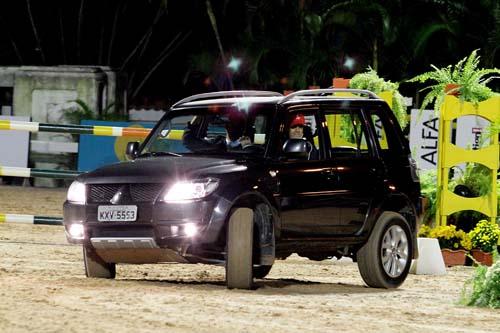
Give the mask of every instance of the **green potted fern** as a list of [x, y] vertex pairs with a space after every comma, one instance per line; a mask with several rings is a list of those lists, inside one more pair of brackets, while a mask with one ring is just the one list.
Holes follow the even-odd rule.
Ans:
[[432, 80], [435, 83], [419, 91], [428, 91], [424, 98], [421, 107], [421, 111], [429, 105], [434, 103], [434, 109], [437, 115], [442, 105], [446, 94], [458, 95], [460, 100], [470, 102], [476, 104], [492, 97], [496, 94], [486, 85], [496, 77], [490, 75], [495, 74], [500, 74], [500, 69], [495, 68], [489, 69], [479, 68], [480, 56], [477, 54], [478, 50], [474, 50], [469, 56], [462, 59], [457, 64], [441, 68], [431, 65], [434, 70], [419, 75], [406, 82], [414, 82], [425, 83]]
[[499, 256], [496, 252], [494, 255], [494, 261], [493, 265], [489, 267], [480, 265], [475, 269], [474, 275], [471, 279], [466, 281], [461, 295], [461, 303], [469, 306], [488, 307], [494, 309], [500, 309], [500, 261]]
[[369, 66], [366, 72], [357, 74], [352, 77], [349, 82], [349, 88], [358, 89], [365, 89], [373, 92], [376, 94], [387, 91], [392, 92], [393, 96], [392, 103], [392, 109], [402, 129], [406, 127], [408, 122], [406, 109], [403, 96], [398, 92], [399, 84], [387, 81], [380, 77], [375, 70], [370, 67]]

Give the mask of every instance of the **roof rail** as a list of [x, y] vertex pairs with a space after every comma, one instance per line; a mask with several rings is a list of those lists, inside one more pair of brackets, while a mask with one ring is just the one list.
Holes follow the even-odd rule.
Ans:
[[302, 96], [323, 96], [327, 94], [344, 93], [348, 93], [364, 95], [368, 96], [368, 98], [373, 99], [379, 99], [381, 98], [372, 92], [367, 90], [355, 89], [331, 88], [326, 89], [321, 89], [303, 90], [292, 93], [286, 96], [279, 103], [283, 103], [288, 101], [294, 98]]
[[267, 91], [245, 90], [237, 90], [233, 91], [223, 91], [199, 94], [187, 97], [175, 103], [171, 108], [174, 108], [186, 103], [196, 101], [210, 99], [220, 98], [229, 97], [227, 98], [236, 97], [282, 97], [283, 95], [279, 93], [275, 92]]

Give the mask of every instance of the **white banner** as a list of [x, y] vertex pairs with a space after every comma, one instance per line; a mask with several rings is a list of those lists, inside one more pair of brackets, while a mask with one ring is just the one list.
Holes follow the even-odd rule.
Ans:
[[[437, 169], [438, 148], [439, 118], [435, 115], [434, 110], [424, 110], [421, 112], [417, 109], [412, 109], [411, 113], [410, 136], [410, 148], [419, 168], [423, 170]], [[456, 146], [465, 149], [478, 149], [482, 143], [483, 147], [488, 146], [489, 140], [485, 140], [480, 136], [486, 132], [490, 124], [488, 121], [483, 118], [474, 116], [464, 116], [457, 119], [456, 126], [456, 136], [455, 138]], [[463, 168], [463, 165], [458, 166]]]
[[[29, 137], [30, 133], [26, 131], [8, 130], [0, 130], [0, 166], [21, 167], [25, 168], [28, 167]], [[29, 117], [11, 116], [0, 116], [0, 120], [23, 121], [30, 121]]]
[[439, 118], [434, 114], [434, 110], [425, 110], [421, 111], [417, 109], [412, 109], [411, 112], [410, 135], [410, 147], [413, 157], [416, 161], [419, 168], [423, 170], [436, 169], [437, 167], [438, 151]]
[[[456, 146], [466, 149], [477, 149], [481, 148], [480, 145], [486, 146], [489, 144], [489, 140], [481, 139], [482, 134], [486, 131], [490, 124], [490, 122], [483, 118], [471, 115], [472, 116], [464, 116], [457, 119], [457, 125]], [[481, 142], [486, 141], [488, 142]]]

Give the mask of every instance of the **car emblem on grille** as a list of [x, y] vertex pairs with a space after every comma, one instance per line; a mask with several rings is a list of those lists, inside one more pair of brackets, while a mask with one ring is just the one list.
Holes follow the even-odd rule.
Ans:
[[120, 188], [112, 198], [110, 201], [110, 203], [115, 204], [117, 204], [121, 202], [128, 201], [130, 200], [130, 196], [129, 189], [127, 185], [125, 185], [121, 187]]

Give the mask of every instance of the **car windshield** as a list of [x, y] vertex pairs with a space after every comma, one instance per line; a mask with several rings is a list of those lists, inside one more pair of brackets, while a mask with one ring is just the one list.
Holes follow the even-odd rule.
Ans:
[[269, 139], [270, 125], [273, 107], [269, 106], [255, 105], [242, 109], [240, 105], [234, 106], [216, 106], [200, 109], [190, 109], [172, 112], [162, 122], [144, 146], [139, 156], [199, 154], [215, 154], [219, 155], [230, 154], [239, 154], [264, 155], [265, 147]]

